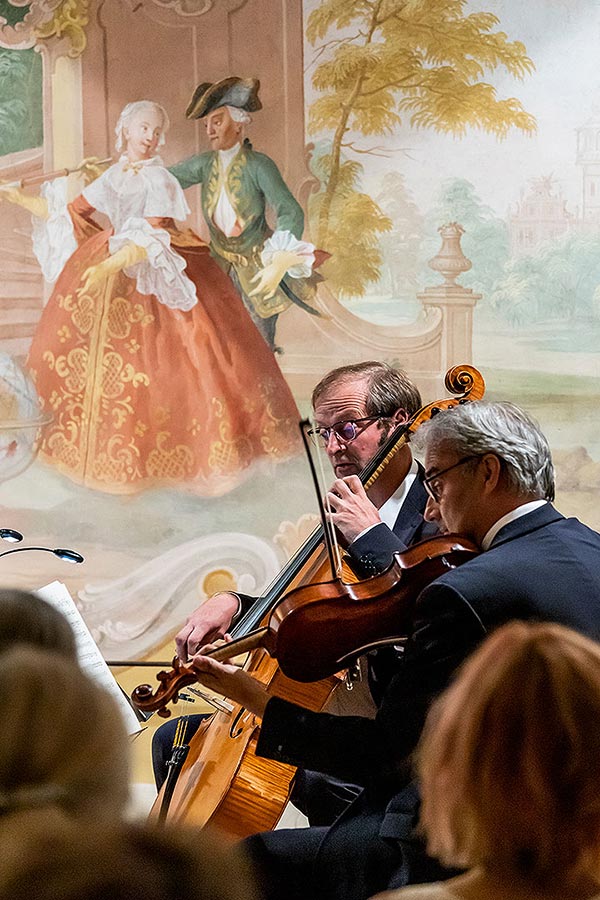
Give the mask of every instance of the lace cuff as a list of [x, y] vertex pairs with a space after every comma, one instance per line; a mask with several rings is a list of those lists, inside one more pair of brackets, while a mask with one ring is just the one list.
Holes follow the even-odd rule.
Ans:
[[171, 248], [169, 235], [165, 230], [154, 228], [143, 218], [130, 218], [124, 224], [120, 232], [109, 239], [109, 250], [112, 255], [125, 244], [131, 242], [145, 249], [147, 258], [125, 269], [125, 274], [135, 279], [138, 291], [143, 294], [153, 294], [164, 305], [170, 308], [188, 311], [198, 302], [195, 285], [184, 272], [186, 264], [184, 259]]
[[43, 183], [39, 195], [46, 200], [48, 211], [48, 218], [44, 219], [38, 216], [32, 216], [32, 233], [33, 251], [39, 263], [46, 282], [52, 283], [56, 281], [68, 259], [78, 247], [72, 221], [67, 208], [67, 176]]
[[287, 275], [294, 278], [305, 278], [311, 275], [315, 259], [315, 247], [311, 243], [300, 241], [288, 230], [276, 231], [266, 240], [261, 253], [261, 260], [264, 267], [271, 263], [275, 254], [279, 251], [286, 251], [295, 253], [303, 257], [303, 261], [293, 265], [287, 271]]

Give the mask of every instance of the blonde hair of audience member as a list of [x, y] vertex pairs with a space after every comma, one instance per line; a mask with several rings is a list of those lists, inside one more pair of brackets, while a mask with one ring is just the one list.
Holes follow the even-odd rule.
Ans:
[[[464, 665], [455, 681], [432, 708], [423, 735], [417, 763], [422, 783], [421, 823], [428, 840], [428, 851], [450, 866], [479, 867], [487, 886], [486, 897], [508, 897], [516, 893], [587, 897], [600, 890], [600, 645], [561, 625], [512, 622], [493, 633]], [[468, 874], [447, 883], [455, 895], [474, 897], [473, 885], [462, 894], [461, 884], [469, 885]]]
[[71, 628], [64, 616], [53, 607], [35, 594], [16, 589], [2, 588], [0, 592], [0, 653], [17, 644], [26, 644], [55, 651], [66, 658], [76, 660], [76, 648], [74, 636]]
[[27, 853], [16, 853], [11, 861], [0, 859], [0, 900], [91, 900], [229, 900], [257, 900], [258, 896], [250, 866], [237, 848], [230, 849], [222, 839], [203, 831], [146, 825], [121, 824], [110, 827], [89, 823], [81, 828], [70, 822], [56, 832], [49, 832], [29, 847]]
[[0, 842], [3, 860], [7, 855], [9, 845], [14, 845], [17, 853], [26, 835], [31, 835], [36, 823], [47, 830], [67, 818], [102, 820], [120, 818], [128, 798], [129, 768], [129, 745], [122, 717], [112, 698], [81, 671], [74, 661], [63, 658], [56, 653], [21, 645], [0, 654], [0, 708], [3, 712], [2, 737], [0, 744]]

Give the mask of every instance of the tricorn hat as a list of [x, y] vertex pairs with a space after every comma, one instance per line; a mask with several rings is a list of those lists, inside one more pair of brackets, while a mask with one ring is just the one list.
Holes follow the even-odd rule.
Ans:
[[260, 81], [255, 78], [243, 78], [232, 76], [213, 83], [208, 82], [200, 84], [196, 89], [185, 114], [188, 119], [202, 118], [217, 109], [224, 106], [230, 106], [242, 109], [248, 112], [258, 111], [263, 107], [258, 95]]

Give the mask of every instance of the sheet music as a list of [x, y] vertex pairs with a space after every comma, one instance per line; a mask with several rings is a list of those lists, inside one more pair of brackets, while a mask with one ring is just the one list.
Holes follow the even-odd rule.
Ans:
[[73, 599], [63, 582], [55, 581], [35, 591], [38, 596], [58, 610], [67, 619], [74, 633], [79, 664], [82, 670], [113, 697], [122, 713], [128, 734], [133, 735], [140, 732], [140, 724], [132, 708], [112, 674], [85, 623]]

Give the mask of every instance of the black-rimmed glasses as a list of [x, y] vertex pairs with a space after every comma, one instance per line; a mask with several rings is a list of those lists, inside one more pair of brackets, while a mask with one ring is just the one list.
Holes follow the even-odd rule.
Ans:
[[331, 434], [335, 434], [339, 442], [346, 445], [355, 440], [358, 436], [370, 423], [380, 420], [386, 417], [378, 416], [369, 416], [351, 420], [335, 422], [330, 426], [317, 426], [307, 432], [315, 440], [320, 439], [325, 446], [328, 445]]
[[442, 485], [437, 483], [438, 479], [452, 470], [470, 461], [481, 458], [480, 456], [473, 454], [462, 458], [452, 465], [423, 479], [423, 483], [430, 497], [438, 504], [441, 497], [441, 489]]

